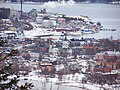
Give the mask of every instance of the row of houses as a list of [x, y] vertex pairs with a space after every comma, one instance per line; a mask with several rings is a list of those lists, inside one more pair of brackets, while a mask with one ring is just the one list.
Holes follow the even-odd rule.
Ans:
[[[8, 62], [14, 63], [13, 66], [15, 67], [13, 71], [15, 72], [16, 71], [24, 75], [28, 74], [28, 73], [33, 70], [37, 71], [36, 70], [40, 71], [36, 73], [45, 75], [44, 74], [48, 75], [59, 74], [59, 75], [79, 73], [93, 73], [91, 74], [96, 75], [99, 73], [106, 76], [113, 73], [114, 71], [114, 74], [119, 73], [120, 65], [120, 56], [119, 45], [119, 40], [107, 40], [108, 43], [104, 42], [107, 41], [103, 39], [97, 40], [93, 38], [69, 39], [68, 40], [67, 36], [64, 36], [64, 38], [58, 41], [59, 40], [52, 39], [48, 37], [48, 38], [37, 37], [33, 38], [24, 38], [20, 39], [16, 38], [11, 40], [7, 39], [9, 44], [8, 44], [0, 49], [2, 51], [0, 52], [6, 52], [6, 50], [10, 50], [13, 48], [19, 49], [19, 55], [15, 57], [14, 56], [6, 59], [5, 62], [10, 63]], [[114, 44], [114, 46], [113, 50], [105, 47], [112, 47], [112, 46], [110, 46]], [[113, 42], [115, 42], [116, 43], [111, 44], [109, 44]], [[119, 77], [116, 75], [112, 75], [117, 77]], [[4, 64], [6, 63], [1, 63], [1, 65]], [[9, 45], [9, 48], [6, 46]], [[4, 54], [2, 53], [1, 57]]]
[[[30, 57], [26, 60], [35, 59], [41, 62], [45, 62], [52, 63], [51, 66], [57, 65], [57, 63], [63, 64], [65, 65], [63, 66], [68, 65], [69, 62], [74, 62], [78, 63], [78, 61], [79, 61], [83, 59], [87, 62], [91, 59], [96, 62], [96, 66], [95, 68], [99, 68], [101, 67], [96, 67], [99, 66], [97, 65], [111, 68], [110, 70], [120, 69], [119, 68], [119, 61], [118, 63], [119, 57], [119, 51], [114, 51], [116, 54], [116, 56], [110, 56], [109, 55], [107, 56], [105, 58], [104, 54], [102, 57], [101, 53], [104, 51], [104, 47], [99, 46], [100, 43], [101, 45], [100, 41], [96, 40], [90, 42], [88, 38], [88, 41], [82, 38], [82, 40], [68, 40], [68, 39], [61, 41], [54, 41], [54, 39], [49, 39], [45, 40], [41, 38], [37, 38], [33, 39], [27, 39], [27, 43], [25, 40], [24, 43], [26, 42], [26, 45], [29, 41], [29, 44], [31, 43], [35, 43], [24, 47], [20, 50], [23, 51], [28, 51], [26, 52], [21, 54], [23, 58], [24, 57], [25, 59], [25, 56]], [[113, 64], [113, 66], [109, 65], [112, 63], [107, 63], [108, 60], [107, 59], [115, 60], [114, 61]], [[77, 69], [81, 67], [80, 66], [75, 64], [71, 66], [69, 66], [73, 68], [77, 66], [76, 70]], [[106, 60], [106, 63], [103, 62], [105, 62], [104, 59]], [[115, 61], [117, 64], [114, 63]], [[34, 52], [34, 54], [31, 53]], [[108, 59], [108, 56], [110, 57]], [[79, 60], [77, 61], [74, 60]], [[93, 66], [92, 69], [93, 71]], [[84, 45], [83, 43], [84, 41]], [[111, 52], [113, 52], [112, 50]], [[50, 66], [49, 64], [48, 66]], [[95, 72], [97, 72], [96, 70]], [[55, 65], [52, 65], [53, 64]]]
[[120, 69], [120, 52], [118, 51], [104, 51], [106, 52], [98, 53], [96, 54], [97, 64], [100, 66], [108, 67], [109, 69], [109, 71], [104, 71], [106, 72], [110, 72], [112, 70], [116, 70]]
[[[30, 52], [33, 52], [38, 53], [38, 58], [36, 59], [40, 60], [44, 59], [47, 56], [53, 55], [55, 59], [57, 57], [61, 57], [65, 58], [68, 57], [73, 56], [74, 59], [78, 59], [77, 55], [78, 56], [82, 59], [82, 58], [87, 59], [94, 59], [96, 54], [96, 57], [98, 65], [110, 67], [112, 69], [119, 69], [119, 47], [119, 40], [113, 40], [103, 39], [97, 40], [93, 38], [88, 38], [74, 39], [67, 39], [67, 36], [64, 36], [66, 37], [62, 39], [64, 40], [55, 41], [57, 40], [49, 38], [47, 39], [43, 39], [39, 37], [37, 37], [33, 39], [28, 38], [24, 38], [22, 41], [16, 38], [9, 42], [12, 48], [12, 44], [15, 47], [16, 44], [22, 45], [23, 46], [21, 50], [21, 56], [29, 60], [31, 57]], [[105, 47], [109, 47], [113, 48], [114, 52], [115, 53], [112, 53], [113, 51], [110, 52], [111, 49]], [[107, 51], [105, 50], [109, 50], [105, 53], [102, 53], [103, 52]], [[112, 65], [107, 65], [109, 64], [114, 64]], [[107, 54], [108, 52], [110, 55]], [[115, 51], [116, 49], [116, 53]], [[102, 54], [106, 54], [104, 55]], [[104, 56], [106, 55], [106, 57]], [[19, 43], [16, 43], [17, 42]], [[113, 46], [115, 47], [112, 47]]]

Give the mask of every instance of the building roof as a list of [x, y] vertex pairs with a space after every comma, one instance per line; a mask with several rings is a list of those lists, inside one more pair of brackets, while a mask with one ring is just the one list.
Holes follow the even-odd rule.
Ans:
[[104, 48], [92, 46], [82, 46], [79, 48], [88, 49], [97, 49], [97, 48], [101, 50]]

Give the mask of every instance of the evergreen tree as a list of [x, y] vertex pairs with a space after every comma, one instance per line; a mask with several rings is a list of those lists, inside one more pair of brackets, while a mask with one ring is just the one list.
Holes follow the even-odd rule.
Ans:
[[7, 77], [11, 76], [13, 75], [9, 72], [12, 68], [12, 64], [11, 63], [2, 65], [2, 63], [6, 63], [5, 62], [8, 57], [19, 55], [18, 54], [19, 51], [17, 50], [11, 50], [10, 53], [5, 54], [5, 52], [3, 53], [2, 49], [1, 51], [2, 47], [4, 47], [5, 44], [7, 44], [7, 41], [4, 40], [0, 40], [0, 67], [1, 65], [0, 70], [0, 90], [28, 90], [32, 88], [33, 86], [33, 84], [31, 83], [25, 83], [24, 85], [20, 86], [18, 84], [19, 80], [19, 76], [17, 74], [16, 77], [15, 77], [11, 79]]

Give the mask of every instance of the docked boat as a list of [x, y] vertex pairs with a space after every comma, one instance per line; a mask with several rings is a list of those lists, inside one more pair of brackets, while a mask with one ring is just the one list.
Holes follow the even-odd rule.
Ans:
[[94, 30], [90, 29], [81, 29], [81, 33], [86, 34], [91, 34], [95, 33]]
[[55, 28], [55, 31], [62, 32], [75, 32], [80, 30], [80, 28]]

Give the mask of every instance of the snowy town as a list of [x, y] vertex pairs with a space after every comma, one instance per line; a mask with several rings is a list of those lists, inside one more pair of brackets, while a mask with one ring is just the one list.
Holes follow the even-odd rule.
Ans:
[[[32, 90], [52, 90], [52, 84], [56, 85], [56, 90], [64, 90], [60, 88], [63, 86], [76, 87], [80, 90], [120, 90], [120, 39], [116, 39], [112, 36], [108, 38], [104, 38], [104, 37], [100, 39], [92, 38], [85, 37], [85, 36], [94, 34], [105, 31], [110, 32], [114, 32], [117, 30], [113, 28], [111, 29], [105, 29], [100, 22], [94, 22], [87, 16], [81, 16], [83, 15], [75, 16], [70, 16], [62, 14], [56, 13], [50, 13], [45, 9], [41, 9], [41, 11], [36, 11], [38, 10], [33, 9], [29, 12], [24, 12], [13, 10], [10, 8], [0, 8], [0, 57], [1, 59], [5, 57], [12, 52], [13, 56], [7, 57], [4, 61], [0, 61], [0, 68], [11, 63], [13, 64], [10, 72], [14, 75], [19, 74], [20, 84], [23, 82], [32, 82], [34, 86]], [[5, 42], [5, 45], [2, 45], [2, 42]], [[38, 83], [41, 83], [40, 87]], [[46, 87], [48, 83], [49, 87]]]

